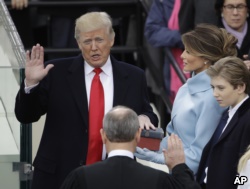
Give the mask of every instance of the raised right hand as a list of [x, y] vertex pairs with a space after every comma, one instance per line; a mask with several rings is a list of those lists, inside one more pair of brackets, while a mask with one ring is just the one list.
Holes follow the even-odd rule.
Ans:
[[26, 65], [25, 69], [26, 83], [27, 87], [34, 85], [40, 82], [48, 73], [50, 69], [54, 67], [54, 65], [50, 64], [45, 67], [47, 68], [44, 68], [44, 48], [38, 44], [35, 46], [33, 46], [31, 53], [28, 50], [26, 53]]
[[185, 157], [183, 145], [181, 139], [175, 134], [170, 134], [172, 135], [168, 137], [168, 147], [167, 149], [163, 149], [163, 153], [165, 158], [165, 162], [169, 169], [171, 170], [177, 165], [183, 163], [185, 163]]

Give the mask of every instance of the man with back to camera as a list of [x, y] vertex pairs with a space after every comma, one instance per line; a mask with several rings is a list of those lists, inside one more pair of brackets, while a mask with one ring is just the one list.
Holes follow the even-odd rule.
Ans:
[[26, 55], [27, 59], [25, 73], [26, 77], [17, 95], [16, 100], [15, 111], [17, 119], [22, 123], [29, 123], [38, 121], [41, 116], [46, 114], [46, 119], [43, 133], [38, 151], [33, 164], [34, 168], [34, 172], [32, 184], [32, 189], [58, 189], [70, 171], [81, 165], [91, 164], [106, 158], [106, 154], [99, 131], [102, 126], [103, 115], [109, 111], [113, 106], [120, 105], [124, 105], [134, 110], [138, 115], [140, 126], [148, 129], [158, 125], [158, 119], [153, 112], [148, 100], [146, 79], [143, 70], [127, 63], [121, 62], [110, 55], [110, 50], [114, 43], [115, 34], [113, 30], [110, 16], [104, 12], [91, 12], [83, 15], [76, 20], [75, 35], [76, 40], [81, 51], [81, 56], [52, 60], [44, 64], [44, 48], [38, 44], [32, 48], [31, 55], [28, 51]]
[[140, 128], [137, 114], [132, 109], [122, 106], [116, 106], [105, 115], [103, 122], [103, 129], [100, 130], [102, 140], [105, 145], [108, 155], [108, 159], [94, 164], [80, 167], [72, 171], [65, 180], [60, 189], [89, 189], [104, 188], [115, 189], [119, 188], [130, 189], [158, 189], [163, 188], [172, 189], [170, 188], [179, 189], [193, 189], [200, 188], [198, 184], [194, 180], [193, 172], [186, 166], [182, 143], [178, 136], [173, 134], [168, 139], [168, 149], [164, 151], [165, 161], [172, 173], [171, 175], [164, 172], [143, 165], [133, 160], [133, 154], [140, 139], [141, 128]]

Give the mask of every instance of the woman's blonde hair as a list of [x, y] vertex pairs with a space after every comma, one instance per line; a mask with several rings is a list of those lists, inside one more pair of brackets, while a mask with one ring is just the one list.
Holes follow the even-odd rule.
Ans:
[[244, 168], [245, 168], [248, 160], [250, 160], [250, 144], [247, 148], [246, 152], [241, 157], [238, 164], [238, 168], [237, 169], [239, 174]]

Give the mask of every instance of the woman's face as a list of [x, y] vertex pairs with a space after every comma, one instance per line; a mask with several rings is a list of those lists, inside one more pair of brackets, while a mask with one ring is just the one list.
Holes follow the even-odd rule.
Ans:
[[239, 86], [235, 88], [226, 80], [223, 77], [219, 76], [218, 76], [216, 77], [211, 78], [211, 85], [213, 89], [213, 94], [215, 98], [221, 107], [227, 107], [232, 106], [232, 108], [239, 103], [243, 99], [244, 95], [241, 94], [244, 94], [245, 86]]
[[204, 58], [198, 57], [190, 54], [188, 50], [184, 50], [182, 54], [181, 53], [181, 57], [183, 61], [183, 66], [184, 64], [183, 70], [189, 72], [194, 71], [196, 75], [197, 74], [207, 69], [209, 66], [210, 65], [204, 63], [206, 62]]
[[246, 2], [246, 0], [224, 0], [224, 3], [222, 9], [222, 15], [225, 21], [228, 25], [228, 26], [237, 31], [240, 32], [242, 31], [248, 15], [248, 10]]

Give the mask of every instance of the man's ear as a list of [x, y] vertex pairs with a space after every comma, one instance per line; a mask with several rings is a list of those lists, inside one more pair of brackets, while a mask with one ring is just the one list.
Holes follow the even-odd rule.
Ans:
[[105, 133], [102, 128], [101, 130], [100, 128], [100, 132], [103, 144], [106, 144], [107, 140], [107, 138]]
[[135, 139], [138, 144], [139, 142], [141, 137], [141, 133], [142, 129], [140, 128], [139, 128], [136, 134]]

